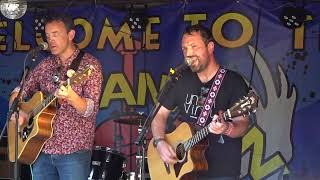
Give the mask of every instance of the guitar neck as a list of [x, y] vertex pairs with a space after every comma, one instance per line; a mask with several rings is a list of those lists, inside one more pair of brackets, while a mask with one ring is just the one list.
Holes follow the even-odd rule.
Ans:
[[183, 144], [185, 151], [189, 151], [192, 147], [205, 138], [209, 133], [209, 125], [206, 126], [200, 130], [196, 132], [193, 136], [183, 143]]
[[[72, 84], [76, 84], [81, 82], [87, 79], [89, 75], [90, 75], [92, 70], [94, 70], [94, 67], [90, 65], [88, 65], [83, 72], [76, 74], [78, 73], [74, 73], [74, 75], [66, 81], [61, 84], [64, 86], [70, 85]], [[48, 97], [43, 100], [36, 108], [34, 108], [31, 115], [34, 116], [41, 112], [41, 111], [53, 102], [56, 98], [57, 97], [53, 94], [55, 93], [51, 93]]]
[[[208, 136], [209, 132], [209, 123], [208, 125], [196, 132], [193, 136], [183, 143], [184, 147], [184, 148], [187, 152], [189, 150], [195, 145]], [[229, 110], [228, 110], [223, 113], [224, 120], [225, 119], [226, 119], [230, 118], [229, 114]]]
[[31, 115], [34, 116], [38, 114], [45, 108], [53, 102], [56, 98], [57, 97], [53, 95], [55, 94], [51, 94], [41, 102], [37, 107], [32, 110]]

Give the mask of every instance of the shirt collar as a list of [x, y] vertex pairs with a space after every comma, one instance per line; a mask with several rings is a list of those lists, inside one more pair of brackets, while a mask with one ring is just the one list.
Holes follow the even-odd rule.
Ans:
[[[66, 60], [67, 66], [70, 66], [73, 60], [76, 58], [80, 51], [78, 48], [76, 48], [72, 55]], [[61, 63], [60, 58], [59, 56], [55, 55], [54, 57], [55, 61], [59, 64]]]

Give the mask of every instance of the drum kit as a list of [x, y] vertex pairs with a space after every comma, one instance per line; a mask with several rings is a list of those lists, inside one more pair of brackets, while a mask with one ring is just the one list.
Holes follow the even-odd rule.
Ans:
[[[95, 146], [92, 151], [91, 166], [91, 170], [89, 175], [88, 180], [138, 180], [150, 179], [147, 168], [148, 169], [146, 164], [147, 162], [145, 155], [144, 148], [137, 148], [136, 159], [136, 163], [137, 167], [134, 172], [126, 172], [125, 169], [127, 165], [127, 159], [125, 154], [120, 152], [117, 147], [113, 148], [101, 146]], [[118, 117], [112, 120], [116, 123], [135, 126], [138, 126], [138, 132], [140, 132], [146, 118], [146, 117], [141, 114], [128, 114], [130, 115], [125, 115]]]

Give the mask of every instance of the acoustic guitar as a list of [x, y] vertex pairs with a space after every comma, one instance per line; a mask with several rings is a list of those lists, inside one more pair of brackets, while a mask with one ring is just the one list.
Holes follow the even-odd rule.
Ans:
[[[148, 164], [150, 176], [152, 180], [162, 180], [191, 179], [192, 172], [199, 171], [207, 170], [208, 168], [207, 162], [204, 156], [204, 153], [206, 149], [208, 144], [205, 138], [206, 138], [209, 133], [209, 125], [206, 126], [198, 131], [195, 131], [193, 127], [190, 124], [183, 122], [171, 133], [165, 135], [166, 142], [170, 144], [175, 150], [178, 162], [174, 164], [170, 164], [164, 163], [161, 159], [159, 154], [157, 150], [153, 145], [153, 139], [149, 142], [147, 154], [148, 160]], [[230, 108], [223, 113], [224, 119], [228, 119], [253, 112], [256, 108], [258, 104], [258, 98], [254, 92], [250, 91], [247, 96], [243, 97]]]
[[[19, 102], [19, 109], [26, 113], [29, 117], [27, 122], [19, 127], [20, 131], [18, 133], [18, 155], [17, 160], [24, 164], [33, 164], [37, 158], [42, 148], [47, 140], [52, 137], [53, 132], [52, 123], [54, 118], [56, 114], [56, 96], [54, 96], [54, 93], [50, 94], [46, 97], [44, 95], [40, 90], [33, 95], [31, 99], [26, 102]], [[8, 137], [9, 159], [11, 162], [15, 162], [15, 143], [16, 131], [15, 122], [9, 120], [8, 129]], [[79, 83], [85, 80], [89, 77], [91, 73], [94, 69], [93, 66], [88, 66], [80, 73], [74, 73], [73, 76], [62, 84], [66, 86], [68, 82], [70, 85]]]

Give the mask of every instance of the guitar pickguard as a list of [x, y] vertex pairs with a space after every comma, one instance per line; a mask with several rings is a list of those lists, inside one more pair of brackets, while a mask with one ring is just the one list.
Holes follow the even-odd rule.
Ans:
[[175, 176], [178, 177], [180, 175], [181, 169], [188, 160], [188, 156], [186, 154], [185, 157], [182, 162], [177, 162], [177, 163], [173, 165], [175, 173]]

